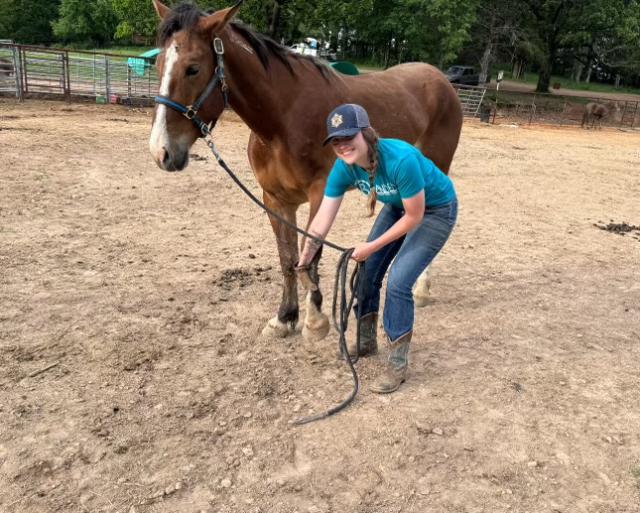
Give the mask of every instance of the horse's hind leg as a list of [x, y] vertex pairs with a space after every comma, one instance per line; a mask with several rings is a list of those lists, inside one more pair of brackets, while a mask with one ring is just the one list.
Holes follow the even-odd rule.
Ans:
[[[312, 341], [322, 340], [328, 334], [330, 327], [328, 317], [321, 310], [323, 298], [319, 288], [319, 279], [318, 266], [322, 249], [321, 247], [318, 254], [311, 265], [310, 276], [318, 285], [318, 289], [314, 291], [308, 291], [306, 299], [306, 314], [303, 326], [302, 333], [305, 340]], [[307, 228], [317, 212], [323, 197], [325, 183], [320, 181], [313, 183], [308, 192], [310, 207], [309, 220]]]
[[[298, 259], [297, 238], [297, 232], [274, 217], [269, 216], [272, 227], [276, 237], [277, 245], [283, 277], [283, 294], [277, 316], [269, 320], [262, 333], [266, 336], [285, 337], [294, 331], [299, 317], [299, 309], [297, 293], [297, 282], [294, 268]], [[265, 191], [264, 196], [264, 202], [267, 207], [280, 215], [289, 222], [295, 224], [297, 205], [283, 203]]]
[[[448, 118], [444, 126], [433, 127], [427, 130], [416, 144], [423, 154], [430, 159], [443, 171], [448, 174], [452, 159], [457, 147], [462, 123], [462, 115], [460, 111], [459, 115], [453, 115]], [[429, 301], [431, 282], [429, 270], [433, 262], [423, 272], [419, 277], [413, 290], [414, 301], [415, 307], [423, 307], [427, 305]]]

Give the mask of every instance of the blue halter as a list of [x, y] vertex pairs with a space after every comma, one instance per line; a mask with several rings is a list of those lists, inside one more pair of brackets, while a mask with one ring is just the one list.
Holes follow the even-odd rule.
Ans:
[[154, 102], [171, 108], [179, 112], [194, 123], [204, 137], [210, 134], [211, 130], [208, 124], [196, 115], [204, 103], [216, 87], [220, 86], [223, 97], [225, 109], [228, 105], [228, 87], [225, 80], [224, 69], [224, 47], [221, 38], [215, 38], [213, 42], [213, 47], [217, 56], [218, 64], [212, 78], [202, 93], [192, 105], [186, 106], [172, 100], [167, 96], [155, 96]]

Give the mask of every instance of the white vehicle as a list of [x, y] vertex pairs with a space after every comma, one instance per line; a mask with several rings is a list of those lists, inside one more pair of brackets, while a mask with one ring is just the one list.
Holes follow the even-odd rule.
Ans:
[[289, 48], [294, 52], [305, 55], [310, 55], [316, 57], [318, 56], [318, 41], [314, 38], [306, 37], [303, 42], [296, 43]]

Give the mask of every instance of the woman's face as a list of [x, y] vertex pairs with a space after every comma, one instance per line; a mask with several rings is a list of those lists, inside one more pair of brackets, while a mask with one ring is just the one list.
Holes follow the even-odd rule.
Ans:
[[362, 167], [366, 167], [369, 163], [368, 154], [368, 146], [361, 132], [358, 132], [353, 138], [332, 138], [331, 143], [332, 147], [337, 157], [341, 159], [346, 163], [350, 165], [357, 164]]

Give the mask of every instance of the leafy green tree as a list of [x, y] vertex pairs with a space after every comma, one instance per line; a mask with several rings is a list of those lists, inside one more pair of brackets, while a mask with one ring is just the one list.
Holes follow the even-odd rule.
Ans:
[[[566, 38], [566, 43], [572, 46], [575, 58], [580, 64], [580, 68], [587, 67], [586, 81], [589, 81], [591, 73], [595, 65], [603, 65], [617, 73], [636, 72], [640, 71], [640, 52], [637, 43], [640, 39], [640, 2], [636, 0], [585, 0], [580, 17], [576, 19], [571, 31]], [[580, 73], [575, 73], [579, 79]]]
[[61, 41], [70, 42], [102, 45], [113, 40], [117, 24], [117, 18], [110, 0], [62, 0], [59, 11], [59, 19], [52, 24], [54, 33]]
[[475, 0], [406, 0], [403, 7], [403, 14], [401, 22], [407, 25], [407, 42], [418, 51], [413, 53], [413, 57], [428, 61], [441, 67], [456, 59], [465, 42], [470, 39], [470, 30], [476, 19], [479, 1]]
[[478, 58], [480, 66], [480, 83], [486, 82], [490, 75], [490, 67], [500, 53], [505, 53], [506, 49], [515, 46], [521, 37], [524, 26], [520, 6], [520, 0], [487, 0], [478, 5], [477, 18], [471, 32], [473, 53]]
[[12, 39], [19, 43], [26, 44], [47, 44], [52, 42], [53, 38], [51, 23], [57, 18], [59, 0], [0, 0], [0, 39]]
[[140, 36], [150, 41], [155, 35], [159, 20], [158, 16], [152, 4], [151, 0], [111, 0], [112, 7], [117, 17], [118, 23], [115, 32], [115, 37], [118, 39], [133, 40], [135, 36]]

